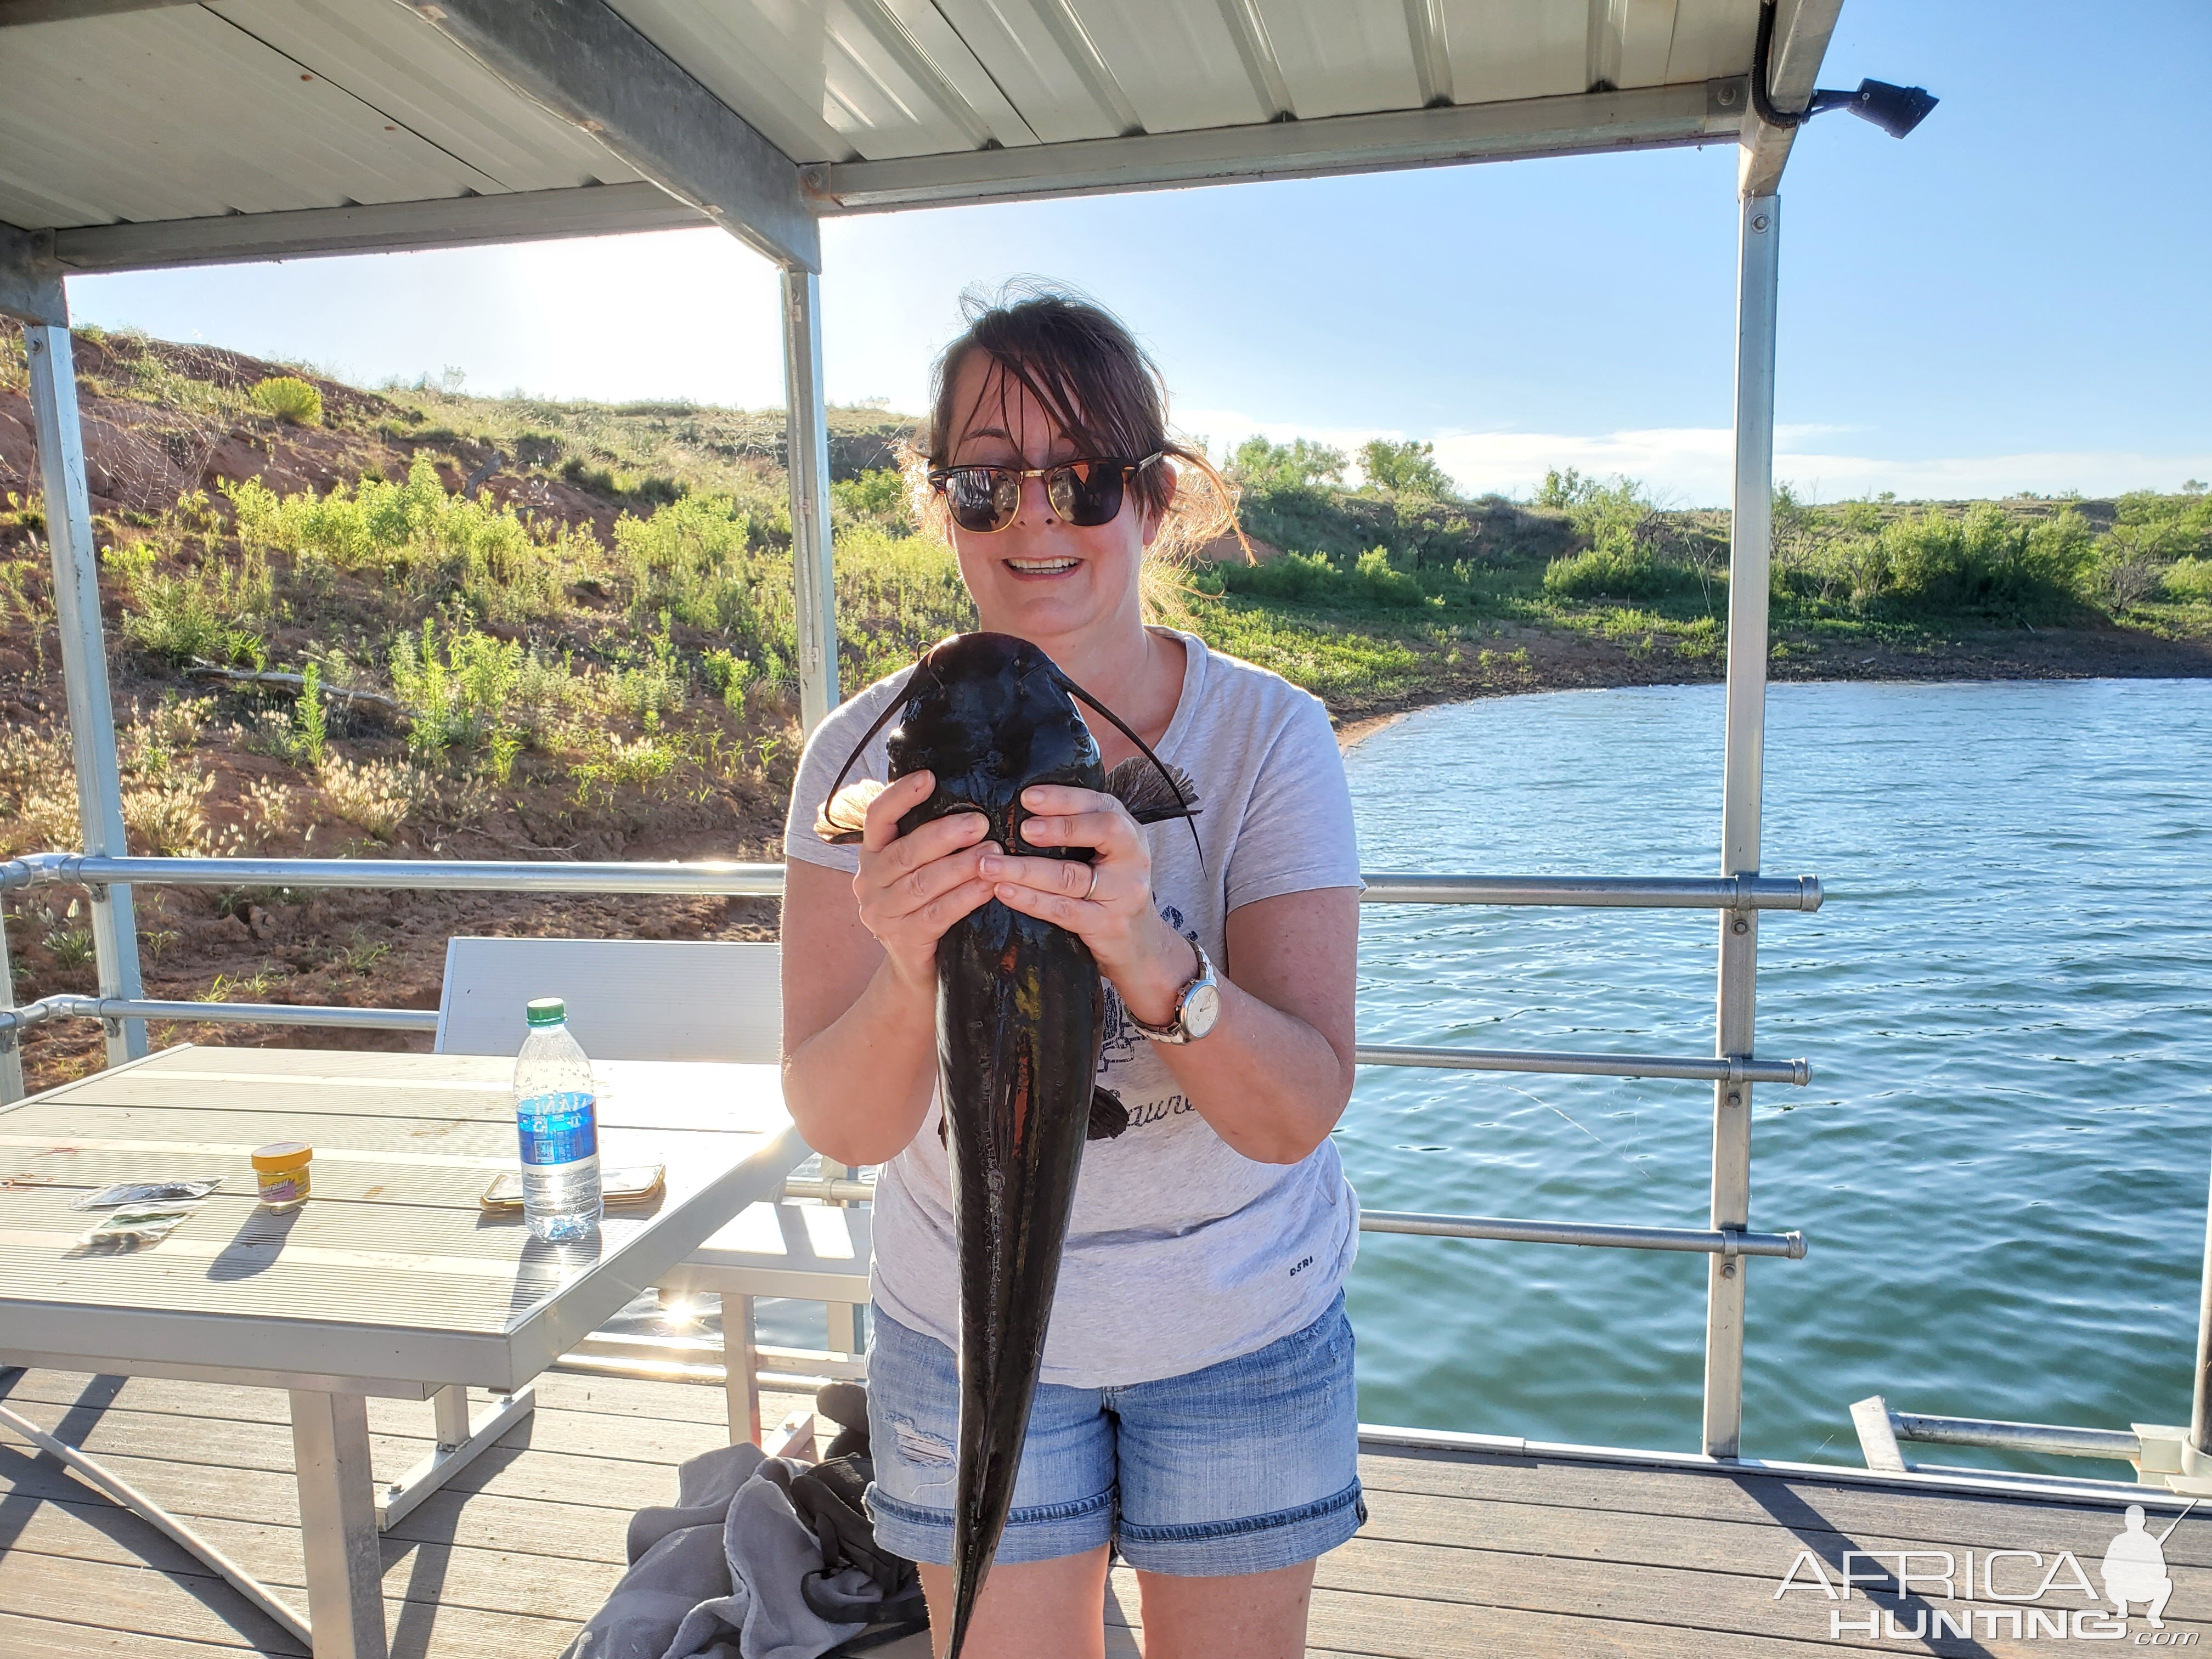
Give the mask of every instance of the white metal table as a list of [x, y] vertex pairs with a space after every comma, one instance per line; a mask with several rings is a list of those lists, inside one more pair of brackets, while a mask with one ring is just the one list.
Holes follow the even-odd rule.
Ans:
[[[171, 1049], [0, 1109], [0, 1364], [196, 1380], [289, 1389], [309, 1595], [305, 1619], [178, 1520], [94, 1462], [9, 1412], [5, 1425], [55, 1453], [215, 1567], [322, 1659], [385, 1659], [380, 1533], [532, 1407], [529, 1382], [754, 1201], [772, 1197], [806, 1151], [785, 1111], [775, 1065], [613, 1061], [598, 1065], [602, 1165], [665, 1164], [667, 1192], [652, 1205], [610, 1208], [596, 1241], [556, 1246], [532, 1239], [519, 1218], [484, 1212], [478, 1196], [517, 1157], [509, 1060], [496, 1057], [191, 1047]], [[99, 1215], [70, 1210], [72, 1200], [118, 1181], [218, 1176], [224, 1185], [167, 1238], [125, 1254], [94, 1253], [78, 1242]], [[372, 1484], [365, 1398], [370, 1395], [434, 1401], [439, 1449], [398, 1482]], [[247, 1156], [256, 1146], [295, 1139], [313, 1145], [313, 1198], [289, 1215], [259, 1208]], [[492, 1405], [471, 1419], [466, 1389], [492, 1389]]]

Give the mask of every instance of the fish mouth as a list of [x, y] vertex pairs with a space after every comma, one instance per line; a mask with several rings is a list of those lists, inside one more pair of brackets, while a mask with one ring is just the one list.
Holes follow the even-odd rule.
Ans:
[[1048, 557], [1009, 557], [1001, 561], [1002, 566], [1018, 580], [1052, 580], [1065, 576], [1078, 568], [1083, 562], [1079, 558], [1072, 556]]

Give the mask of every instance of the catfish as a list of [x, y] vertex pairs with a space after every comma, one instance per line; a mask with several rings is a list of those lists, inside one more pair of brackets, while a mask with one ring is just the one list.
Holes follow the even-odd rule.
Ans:
[[[1085, 1140], [1118, 1137], [1129, 1120], [1119, 1099], [1096, 1084], [1105, 1011], [1103, 980], [1087, 945], [1073, 931], [1010, 908], [994, 897], [951, 926], [938, 942], [936, 1008], [941, 1138], [946, 1139], [958, 1260], [959, 1422], [954, 1547], [955, 1607], [946, 1659], [957, 1659], [1010, 1511]], [[860, 842], [867, 804], [886, 786], [870, 781], [839, 788], [869, 740], [895, 717], [887, 741], [890, 781], [924, 769], [934, 775], [932, 796], [900, 818], [900, 835], [953, 813], [978, 812], [988, 821], [988, 838], [1015, 854], [1091, 862], [1091, 848], [1033, 846], [1024, 838], [1023, 792], [1035, 785], [1066, 785], [1115, 794], [1140, 824], [1191, 818], [1200, 810], [1193, 787], [1030, 641], [977, 632], [950, 637], [927, 653], [840, 770], [817, 820], [817, 834], [838, 844]], [[1107, 773], [1077, 702], [1095, 709], [1140, 750]]]

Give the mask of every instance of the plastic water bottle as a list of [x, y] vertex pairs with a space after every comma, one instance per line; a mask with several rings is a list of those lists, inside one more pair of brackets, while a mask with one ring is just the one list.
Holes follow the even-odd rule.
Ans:
[[531, 1232], [541, 1240], [556, 1241], [581, 1237], [598, 1228], [602, 1212], [602, 1190], [596, 1130], [595, 1091], [589, 1060], [566, 1026], [563, 1000], [546, 997], [526, 1003], [527, 1036], [518, 1055], [513, 1087], [520, 1139], [525, 1218]]

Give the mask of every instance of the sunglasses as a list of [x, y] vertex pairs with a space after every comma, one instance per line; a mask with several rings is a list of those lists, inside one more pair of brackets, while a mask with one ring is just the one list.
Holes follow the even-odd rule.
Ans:
[[1078, 527], [1093, 527], [1112, 522], [1121, 510], [1127, 475], [1165, 459], [1164, 451], [1133, 463], [1112, 459], [1076, 459], [1039, 469], [994, 465], [965, 465], [932, 469], [927, 476], [930, 483], [945, 497], [953, 521], [963, 530], [982, 533], [999, 532], [1012, 525], [1019, 510], [1022, 479], [1042, 477], [1048, 501], [1063, 520]]

